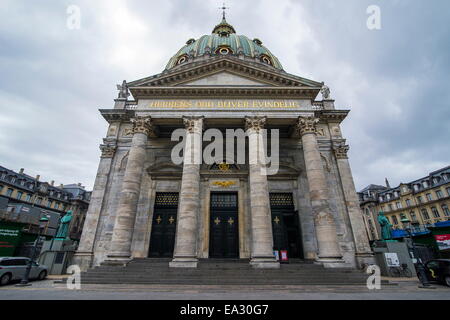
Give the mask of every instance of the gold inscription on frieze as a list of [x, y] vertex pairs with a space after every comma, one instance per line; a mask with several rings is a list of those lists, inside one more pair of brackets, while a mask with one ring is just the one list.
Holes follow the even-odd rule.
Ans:
[[298, 101], [288, 100], [242, 100], [233, 99], [229, 100], [162, 100], [152, 101], [148, 103], [147, 108], [158, 108], [181, 109], [197, 108], [212, 109], [243, 109], [250, 108], [254, 109], [263, 108], [299, 108], [300, 106]]

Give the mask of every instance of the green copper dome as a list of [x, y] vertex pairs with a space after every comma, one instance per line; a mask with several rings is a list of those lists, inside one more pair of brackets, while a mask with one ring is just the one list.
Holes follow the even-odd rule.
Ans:
[[178, 66], [210, 57], [224, 55], [222, 56], [230, 55], [237, 56], [259, 62], [267, 66], [273, 67], [279, 70], [283, 70], [282, 66], [279, 61], [262, 43], [259, 39], [255, 39], [251, 40], [247, 37], [243, 35], [237, 35], [234, 28], [223, 18], [221, 22], [213, 30], [211, 35], [207, 35], [201, 36], [198, 40], [192, 39], [188, 40], [185, 46], [180, 49], [170, 60], [165, 69], [171, 69]]

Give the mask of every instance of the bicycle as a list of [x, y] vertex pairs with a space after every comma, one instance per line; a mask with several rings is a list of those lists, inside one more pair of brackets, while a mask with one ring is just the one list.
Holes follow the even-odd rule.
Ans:
[[391, 277], [412, 277], [412, 273], [409, 269], [407, 265], [408, 264], [401, 264], [401, 266], [397, 267], [390, 267], [389, 269], [389, 273]]

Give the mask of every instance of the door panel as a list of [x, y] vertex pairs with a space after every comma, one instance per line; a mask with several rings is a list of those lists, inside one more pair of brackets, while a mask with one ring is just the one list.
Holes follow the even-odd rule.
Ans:
[[156, 195], [152, 226], [149, 253], [149, 257], [172, 257], [174, 248], [177, 217], [178, 193], [157, 193]]
[[288, 250], [288, 258], [303, 258], [303, 249], [301, 241], [300, 225], [299, 221], [298, 214], [294, 207], [292, 193], [270, 193], [272, 223], [274, 250]]
[[209, 258], [239, 258], [238, 220], [238, 216], [237, 193], [211, 193], [210, 226], [210, 247]]

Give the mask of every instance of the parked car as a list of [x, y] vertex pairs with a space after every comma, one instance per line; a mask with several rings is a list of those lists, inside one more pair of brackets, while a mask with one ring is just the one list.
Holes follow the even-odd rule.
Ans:
[[434, 282], [439, 282], [450, 286], [450, 259], [435, 259], [425, 262], [425, 269], [428, 280]]
[[[14, 280], [20, 280], [24, 277], [26, 269], [30, 259], [26, 257], [0, 257], [0, 285], [5, 285]], [[45, 279], [48, 273], [48, 268], [35, 262], [33, 262], [29, 278], [32, 279], [37, 279], [41, 280]]]

